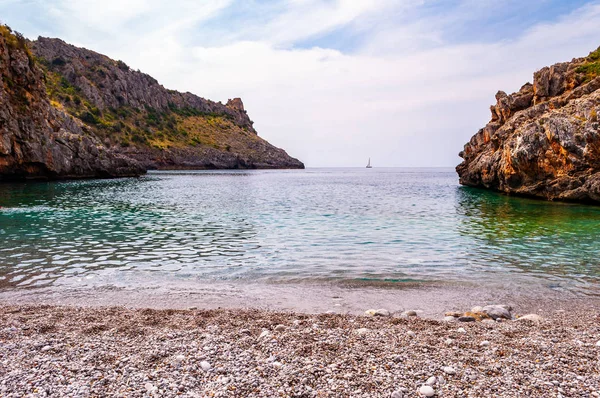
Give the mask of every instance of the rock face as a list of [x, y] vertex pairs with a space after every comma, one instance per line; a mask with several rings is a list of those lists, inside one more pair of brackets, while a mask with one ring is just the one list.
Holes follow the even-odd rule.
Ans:
[[106, 147], [137, 160], [145, 167], [154, 169], [253, 168], [304, 168], [303, 164], [258, 136], [241, 100], [237, 98], [229, 100], [226, 105], [189, 94], [166, 89], [150, 76], [131, 69], [124, 63], [86, 49], [74, 47], [58, 39], [39, 38], [29, 43], [29, 47], [44, 69], [50, 98], [69, 114], [83, 123], [100, 138]]
[[108, 149], [93, 135], [83, 130], [83, 124], [59, 109], [52, 106], [47, 96], [42, 72], [38, 67], [23, 38], [14, 34], [6, 26], [0, 26], [0, 181], [5, 180], [135, 176], [145, 172], [137, 162]]
[[459, 155], [465, 160], [456, 168], [462, 185], [486, 188], [502, 192], [558, 200], [600, 203], [600, 136], [598, 120], [600, 109], [600, 48], [586, 57], [544, 68], [534, 74], [534, 84], [526, 84], [516, 93], [509, 95], [501, 91], [496, 94], [497, 104], [491, 107], [491, 121], [474, 135]]

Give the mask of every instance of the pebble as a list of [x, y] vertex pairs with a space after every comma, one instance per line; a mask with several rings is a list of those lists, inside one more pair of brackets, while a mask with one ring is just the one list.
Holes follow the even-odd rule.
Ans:
[[354, 332], [359, 335], [363, 335], [369, 332], [369, 329], [367, 328], [358, 328], [360, 329], [356, 329]]
[[476, 313], [484, 312], [483, 311], [483, 307], [479, 306], [476, 306], [471, 309], [471, 312]]
[[272, 363], [273, 366], [277, 368], [280, 368], [284, 365], [280, 362], [276, 361]]
[[447, 322], [452, 322], [456, 320], [456, 318], [452, 316], [445, 316], [443, 320]]
[[391, 397], [392, 398], [403, 398], [403, 393], [399, 390], [395, 390], [397, 391], [392, 392]]
[[260, 334], [259, 338], [264, 338], [269, 337], [271, 333], [267, 330], [265, 330]]
[[414, 317], [418, 315], [416, 311], [412, 310], [407, 310], [402, 313], [401, 316], [410, 317]]
[[41, 349], [42, 352], [46, 352], [51, 350], [52, 348], [51, 346], [47, 345], [45, 346]]
[[445, 316], [458, 317], [462, 316], [462, 314], [463, 313], [454, 311], [450, 311], [445, 313]]
[[153, 384], [149, 383], [145, 383], [145, 385], [144, 386], [147, 391], [150, 392], [154, 391], [156, 388]]
[[413, 338], [416, 337], [416, 333], [412, 331], [408, 331], [407, 334], [408, 336]]
[[420, 387], [419, 392], [422, 396], [429, 397], [431, 397], [435, 395], [435, 391], [431, 386], [427, 385], [424, 385]]
[[456, 374], [456, 370], [452, 367], [451, 366], [447, 366], [443, 368], [443, 372], [449, 375], [454, 375]]
[[600, 347], [600, 341], [596, 342], [596, 344], [595, 345]]
[[490, 344], [490, 342], [486, 340], [485, 340], [481, 342], [480, 345], [482, 347], [488, 347]]
[[434, 376], [429, 377], [425, 383], [425, 385], [434, 386], [437, 380], [438, 379]]
[[284, 331], [285, 331], [286, 327], [282, 324], [277, 325], [274, 329], [274, 330], [279, 332]]
[[211, 364], [209, 362], [205, 361], [201, 361], [200, 364], [201, 369], [206, 372], [211, 369]]
[[448, 345], [454, 344], [452, 343], [455, 342], [451, 339], [449, 338], [445, 340], [445, 344]]
[[482, 311], [490, 316], [493, 320], [502, 319], [506, 319], [510, 320], [512, 317], [510, 311], [511, 307], [504, 305], [490, 305], [483, 307]]
[[477, 319], [471, 316], [462, 316], [458, 318], [458, 321], [463, 322], [475, 322], [476, 320]]
[[540, 315], [534, 314], [528, 314], [526, 315], [520, 316], [520, 317], [516, 319], [520, 321], [525, 320], [527, 320], [535, 322], [539, 322], [543, 320], [543, 319]]
[[185, 356], [183, 355], [178, 355], [175, 357], [175, 361], [181, 363], [179, 362], [183, 362], [185, 360]]
[[466, 333], [466, 330], [465, 329], [461, 327], [462, 328], [458, 328], [457, 331], [459, 333]]

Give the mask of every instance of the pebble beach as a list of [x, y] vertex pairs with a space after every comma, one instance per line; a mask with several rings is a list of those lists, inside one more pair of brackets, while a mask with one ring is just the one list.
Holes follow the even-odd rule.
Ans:
[[108, 396], [131, 397], [410, 397], [600, 397], [600, 312], [594, 309], [577, 312], [558, 311], [541, 319], [470, 322], [460, 322], [447, 317], [441, 320], [381, 312], [362, 315], [314, 314], [257, 310], [203, 309], [173, 310], [34, 305], [2, 305], [0, 309], [0, 397], [95, 397]]

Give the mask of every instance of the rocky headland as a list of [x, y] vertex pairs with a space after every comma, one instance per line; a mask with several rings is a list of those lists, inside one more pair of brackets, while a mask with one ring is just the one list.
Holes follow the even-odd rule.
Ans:
[[30, 42], [6, 26], [0, 26], [0, 180], [118, 177], [140, 175], [148, 169], [303, 168], [303, 164], [258, 136], [241, 100], [237, 97], [224, 104], [204, 99], [195, 95], [166, 89], [150, 76], [130, 69], [125, 63], [85, 49], [72, 46], [58, 39], [41, 38]]
[[10, 31], [7, 27], [0, 25], [0, 180], [17, 180], [29, 178], [78, 178], [135, 176], [145, 172], [139, 163], [104, 146], [96, 136], [86, 131], [86, 126], [79, 120], [72, 117], [60, 108], [53, 106], [47, 94], [43, 71], [36, 66], [36, 62], [23, 37]]
[[598, 117], [600, 110], [600, 48], [585, 58], [581, 58], [544, 68], [534, 74], [533, 84], [527, 83], [518, 92], [508, 95], [500, 90], [496, 95], [497, 104], [491, 106], [492, 120], [474, 135], [459, 155], [465, 160], [456, 168], [462, 185], [485, 188], [506, 193], [557, 200], [600, 203], [600, 135]]

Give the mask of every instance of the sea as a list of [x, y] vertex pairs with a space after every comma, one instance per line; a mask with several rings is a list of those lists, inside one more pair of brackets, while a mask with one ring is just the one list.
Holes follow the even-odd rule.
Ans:
[[514, 197], [459, 185], [455, 170], [448, 168], [311, 168], [304, 170], [155, 171], [138, 178], [0, 184], [0, 299], [5, 301], [149, 307], [254, 307], [311, 311], [358, 312], [371, 307], [396, 309], [417, 308], [432, 314], [447, 308], [495, 302], [516, 302], [530, 307], [600, 298], [600, 207]]

